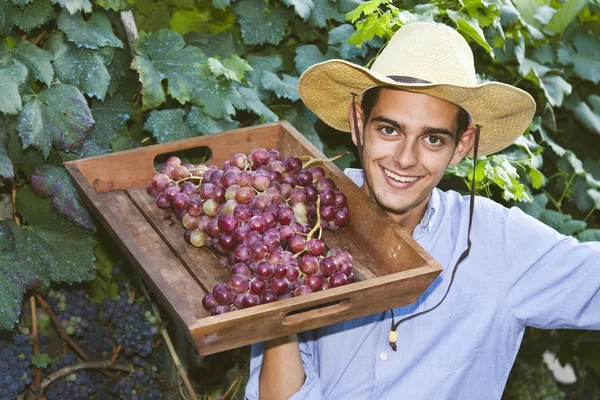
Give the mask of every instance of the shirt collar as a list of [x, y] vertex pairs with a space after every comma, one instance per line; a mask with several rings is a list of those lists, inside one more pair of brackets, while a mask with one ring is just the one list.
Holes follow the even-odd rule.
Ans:
[[440, 199], [439, 188], [433, 188], [432, 192], [428, 201], [428, 205], [423, 217], [420, 223], [421, 228], [427, 232], [431, 232], [433, 226], [437, 218], [437, 214], [436, 210], [439, 209]]

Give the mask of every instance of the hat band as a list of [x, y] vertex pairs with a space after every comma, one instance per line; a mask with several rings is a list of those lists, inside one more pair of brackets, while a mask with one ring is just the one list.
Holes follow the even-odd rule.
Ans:
[[428, 81], [417, 78], [406, 76], [389, 75], [388, 78], [390, 78], [399, 83], [423, 83], [428, 84], [432, 82]]

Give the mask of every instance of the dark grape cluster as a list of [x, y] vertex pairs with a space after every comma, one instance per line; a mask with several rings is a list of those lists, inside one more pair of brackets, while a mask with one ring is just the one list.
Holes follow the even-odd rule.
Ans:
[[79, 288], [67, 291], [64, 287], [60, 289], [51, 291], [47, 297], [47, 301], [53, 311], [60, 321], [61, 325], [69, 335], [77, 337], [83, 337], [86, 330], [92, 322], [100, 320], [100, 305], [97, 303], [88, 299], [84, 288]]
[[345, 196], [319, 165], [306, 168], [310, 163], [320, 160], [310, 159], [304, 164], [298, 156], [281, 159], [278, 151], [258, 148], [248, 155], [235, 154], [219, 168], [212, 166], [182, 164], [178, 157], [170, 157], [163, 168], [147, 185], [148, 193], [156, 198], [156, 205], [161, 208], [172, 208], [181, 220], [185, 229], [184, 239], [196, 247], [205, 246], [218, 253], [227, 255], [226, 259], [232, 274], [229, 282], [218, 284], [203, 300], [204, 307], [213, 314], [218, 314], [343, 285], [353, 282], [352, 256], [343, 249], [326, 249], [321, 237], [322, 229], [335, 230], [349, 223], [349, 211]]
[[123, 351], [129, 356], [138, 355], [142, 357], [146, 357], [152, 352], [154, 343], [159, 333], [159, 328], [157, 324], [157, 318], [153, 315], [150, 303], [144, 297], [132, 298], [129, 290], [123, 288], [115, 298], [111, 299], [104, 299], [103, 304], [104, 307], [102, 317], [111, 322], [114, 328], [113, 333], [115, 342], [123, 346]]
[[30, 366], [32, 359], [32, 345], [28, 343], [25, 335], [17, 334], [13, 334], [10, 340], [0, 341], [0, 399], [16, 399], [18, 395], [32, 380], [32, 370]]
[[108, 392], [112, 397], [120, 399], [137, 400], [153, 400], [162, 398], [162, 392], [160, 387], [157, 382], [157, 366], [147, 366], [143, 368], [136, 368], [136, 370], [127, 376], [119, 379], [108, 386]]
[[[89, 399], [94, 393], [94, 383], [88, 370], [81, 369], [60, 379], [53, 381], [49, 387], [44, 393], [48, 400], [80, 400]], [[49, 368], [46, 369], [45, 373], [50, 374], [59, 370], [64, 367], [67, 367], [76, 364], [77, 358], [73, 352], [56, 359]]]

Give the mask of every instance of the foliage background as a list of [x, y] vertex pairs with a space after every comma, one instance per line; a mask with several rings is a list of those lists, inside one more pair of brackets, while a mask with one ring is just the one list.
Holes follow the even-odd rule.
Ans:
[[[392, 2], [388, 0], [236, 0], [0, 0], [0, 172], [6, 195], [14, 194], [14, 214], [0, 222], [0, 327], [11, 330], [18, 319], [23, 291], [59, 283], [104, 279], [120, 257], [114, 245], [90, 215], [62, 166], [63, 161], [212, 133], [286, 118], [329, 156], [354, 147], [348, 137], [325, 126], [299, 101], [296, 85], [299, 75], [311, 65], [332, 58], [342, 58], [367, 66], [398, 27], [419, 20], [432, 20], [455, 27], [472, 44], [479, 80], [508, 82], [532, 93], [539, 107], [527, 133], [505, 152], [482, 159], [475, 174], [478, 192], [509, 206], [515, 205], [561, 232], [585, 241], [600, 239], [600, 57], [600, 1], [591, 0], [445, 0]], [[600, 394], [600, 332], [529, 330], [505, 394], [506, 398], [598, 398]], [[243, 374], [247, 348], [202, 360], [195, 364], [203, 373], [197, 383], [206, 393], [221, 394], [233, 369]], [[571, 363], [578, 378], [576, 385], [557, 385], [541, 360], [545, 350], [552, 350], [563, 364]], [[449, 170], [442, 186], [466, 192], [474, 177], [468, 160]], [[132, 10], [141, 37], [129, 49], [119, 12]], [[358, 166], [355, 153], [338, 161], [338, 167]]]

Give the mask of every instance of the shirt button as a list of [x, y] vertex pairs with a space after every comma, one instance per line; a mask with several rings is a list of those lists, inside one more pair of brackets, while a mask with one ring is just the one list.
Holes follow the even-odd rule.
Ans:
[[381, 352], [379, 356], [381, 360], [385, 360], [383, 361], [387, 360], [388, 356], [386, 352]]

